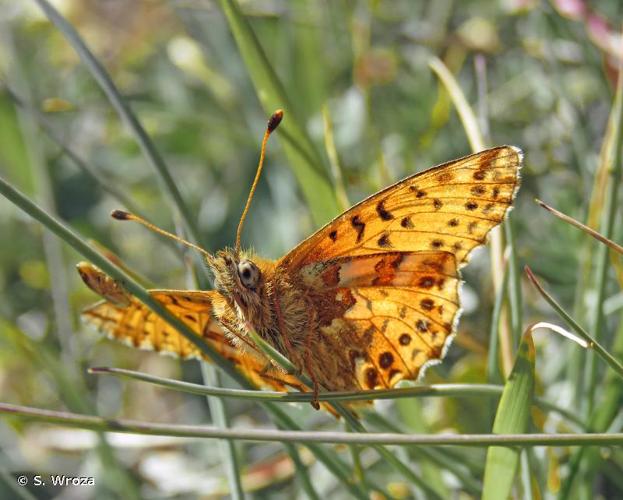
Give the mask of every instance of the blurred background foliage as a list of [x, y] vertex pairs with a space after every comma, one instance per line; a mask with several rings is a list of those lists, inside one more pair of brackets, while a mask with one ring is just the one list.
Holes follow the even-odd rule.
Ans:
[[[469, 142], [451, 102], [428, 65], [432, 55], [444, 60], [479, 115], [488, 144], [516, 144], [526, 152], [523, 183], [512, 217], [519, 263], [530, 265], [554, 294], [582, 323], [595, 305], [590, 280], [597, 244], [533, 204], [535, 196], [596, 228], [604, 192], [594, 179], [613, 97], [622, 6], [617, 0], [595, 2], [530, 0], [470, 1], [248, 1], [239, 3], [287, 92], [293, 110], [309, 134], [323, 163], [317, 167], [329, 178], [329, 162], [324, 145], [323, 107], [329, 114], [348, 197], [352, 203], [397, 179], [469, 152]], [[123, 93], [168, 164], [210, 251], [233, 244], [237, 223], [253, 176], [266, 118], [219, 3], [207, 0], [138, 1], [62, 0], [53, 2], [84, 38]], [[176, 249], [138, 226], [112, 222], [109, 211], [124, 205], [58, 147], [60, 141], [139, 212], [158, 225], [172, 230], [177, 222], [150, 165], [74, 51], [32, 1], [0, 1], [0, 168], [1, 174], [83, 234], [117, 254], [127, 266], [161, 288], [185, 288], [187, 281]], [[79, 326], [78, 311], [95, 299], [73, 269], [80, 257], [52, 237], [5, 200], [0, 198], [0, 389], [1, 401], [163, 422], [192, 423], [211, 421], [204, 399], [133, 382], [84, 375], [88, 366], [118, 366], [201, 383], [200, 367], [110, 343]], [[110, 440], [124, 479], [144, 497], [223, 495], [227, 489], [217, 446], [168, 438], [122, 436]], [[269, 146], [267, 166], [252, 207], [242, 242], [275, 259], [317, 228], [277, 135]], [[93, 453], [95, 439], [86, 431], [50, 429], [7, 421], [0, 424], [1, 470], [97, 475], [106, 453]], [[479, 252], [464, 273], [464, 315], [446, 361], [428, 372], [426, 382], [485, 382], [493, 293], [487, 252]], [[412, 432], [490, 432], [494, 407], [475, 397], [377, 402], [376, 408]], [[537, 335], [537, 393], [580, 414], [583, 353], [561, 338]], [[291, 463], [278, 444], [239, 445], [245, 486], [261, 496], [289, 497], [300, 494]], [[573, 495], [599, 494], [610, 499], [623, 494], [623, 454], [599, 455]], [[537, 497], [556, 497], [568, 471], [570, 449], [540, 449], [531, 453]], [[622, 308], [621, 267], [615, 266], [607, 289], [605, 343], [613, 343]], [[256, 404], [231, 400], [226, 404], [234, 426], [264, 426], [268, 419]], [[423, 461], [414, 466], [446, 493], [464, 489], [443, 467]], [[370, 450], [362, 455], [367, 474], [401, 494], [400, 483]], [[287, 408], [307, 428], [333, 428], [341, 424], [303, 405]], [[555, 317], [526, 285], [523, 324]], [[307, 452], [302, 458], [312, 464], [319, 492], [340, 492], [333, 479]], [[561, 420], [535, 414], [534, 430], [565, 430]], [[461, 451], [455, 461], [482, 468], [484, 450]], [[100, 481], [90, 495], [115, 495], [114, 481]], [[31, 490], [43, 498], [63, 493], [58, 488]], [[621, 414], [611, 421], [610, 431], [621, 430]], [[614, 239], [622, 237], [620, 213]], [[336, 451], [348, 459], [347, 448]]]

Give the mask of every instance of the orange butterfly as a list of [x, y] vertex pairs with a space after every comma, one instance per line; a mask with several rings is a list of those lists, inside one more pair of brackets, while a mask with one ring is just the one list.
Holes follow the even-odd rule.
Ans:
[[[263, 140], [259, 168], [237, 232], [236, 247], [209, 254], [202, 250], [215, 279], [215, 291], [151, 290], [151, 294], [257, 385], [285, 391], [288, 387], [309, 391], [295, 376], [286, 374], [270, 362], [247, 335], [247, 324], [313, 381], [315, 390], [362, 390], [392, 387], [402, 379], [416, 380], [426, 367], [441, 360], [454, 334], [460, 311], [458, 291], [461, 267], [466, 264], [471, 250], [484, 243], [489, 231], [504, 220], [518, 190], [522, 153], [514, 146], [500, 146], [455, 160], [409, 177], [360, 202], [315, 233], [278, 261], [267, 260], [240, 249], [240, 231], [262, 168], [266, 141], [283, 116], [278, 111], [270, 120]], [[84, 311], [82, 317], [111, 337], [137, 347], [175, 354], [185, 358], [202, 356], [198, 348], [94, 266], [82, 262], [78, 267], [84, 282], [105, 299]], [[136, 220], [159, 232], [169, 234], [134, 216], [117, 210], [115, 218]]]

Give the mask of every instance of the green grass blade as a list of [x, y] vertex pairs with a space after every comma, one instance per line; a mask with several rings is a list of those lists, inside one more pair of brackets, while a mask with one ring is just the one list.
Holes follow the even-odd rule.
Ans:
[[[492, 430], [495, 434], [510, 433], [522, 433], [527, 431], [534, 390], [534, 378], [535, 352], [531, 332], [527, 331], [524, 335], [518, 351], [513, 369], [506, 383], [498, 408]], [[483, 492], [482, 500], [505, 498], [509, 497], [517, 470], [520, 456], [520, 450], [514, 448], [504, 447], [492, 447], [488, 450], [484, 477]]]
[[51, 22], [55, 25], [72, 46], [108, 98], [112, 105], [130, 130], [142, 151], [162, 181], [166, 192], [175, 210], [181, 217], [191, 238], [197, 243], [201, 243], [197, 226], [184, 201], [166, 164], [140, 122], [126, 102], [103, 66], [92, 53], [79, 34], [67, 20], [46, 0], [35, 0]]
[[279, 129], [279, 135], [284, 139], [283, 144], [291, 166], [311, 211], [314, 221], [318, 225], [322, 225], [335, 216], [338, 212], [337, 200], [323, 160], [307, 134], [301, 121], [297, 116], [284, 88], [247, 19], [242, 13], [236, 0], [220, 0], [220, 6], [225, 14], [245, 65], [254, 85], [259, 99], [265, 112], [270, 115], [277, 109], [281, 108], [285, 110], [284, 120]]
[[489, 341], [487, 365], [487, 382], [491, 384], [503, 383], [502, 373], [500, 368], [499, 359], [500, 354], [499, 349], [499, 334], [500, 320], [503, 304], [508, 291], [508, 271], [506, 268], [503, 272], [502, 286], [497, 290], [491, 317], [491, 321], [489, 333]]
[[339, 203], [339, 208], [343, 211], [349, 209], [352, 205], [348, 198], [343, 178], [342, 169], [334, 139], [333, 125], [329, 108], [325, 103], [322, 110], [324, 130], [324, 140], [325, 148], [331, 169], [333, 181], [335, 185], [335, 191], [337, 199]]
[[469, 141], [472, 151], [476, 152], [485, 149], [485, 143], [475, 114], [468, 102], [458, 83], [452, 74], [443, 62], [438, 57], [432, 57], [429, 62], [429, 66], [435, 73], [443, 84], [450, 96], [456, 108], [462, 124]]
[[513, 225], [510, 219], [503, 224], [504, 233], [506, 237], [507, 247], [509, 249], [508, 256], [507, 270], [508, 276], [508, 294], [510, 317], [511, 329], [513, 340], [513, 345], [518, 345], [520, 339], [523, 326], [522, 321], [522, 298], [520, 272], [518, 266]]

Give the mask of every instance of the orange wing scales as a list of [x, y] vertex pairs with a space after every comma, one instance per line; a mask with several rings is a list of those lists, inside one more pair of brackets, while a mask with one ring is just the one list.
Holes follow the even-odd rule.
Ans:
[[460, 312], [459, 297], [460, 276], [459, 271], [473, 249], [484, 243], [490, 230], [504, 220], [513, 202], [518, 186], [522, 154], [516, 147], [504, 146], [480, 152], [409, 177], [359, 203], [302, 243], [279, 262], [278, 267], [297, 276], [318, 313], [318, 337], [313, 345], [316, 377], [328, 389], [370, 389], [393, 386], [402, 379], [417, 379], [427, 366], [442, 359], [453, 336]]

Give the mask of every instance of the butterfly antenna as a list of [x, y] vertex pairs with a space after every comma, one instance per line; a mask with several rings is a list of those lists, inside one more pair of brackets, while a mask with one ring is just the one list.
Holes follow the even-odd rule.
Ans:
[[196, 250], [208, 258], [212, 257], [207, 251], [200, 247], [169, 232], [159, 228], [153, 224], [134, 214], [121, 210], [115, 210], [111, 212], [111, 217], [117, 220], [124, 221], [128, 220], [137, 222], [149, 229], [157, 233], [172, 239], [178, 242]]
[[265, 154], [266, 145], [269, 138], [272, 133], [279, 125], [283, 117], [283, 110], [279, 109], [274, 112], [268, 121], [266, 130], [262, 142], [260, 156], [255, 178], [251, 187], [249, 195], [244, 209], [237, 229], [235, 246], [236, 254], [239, 254], [242, 229], [245, 220], [258, 183], [262, 172]]

